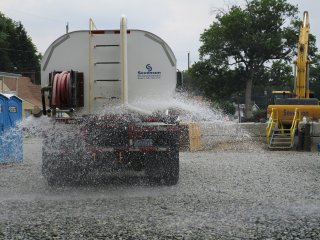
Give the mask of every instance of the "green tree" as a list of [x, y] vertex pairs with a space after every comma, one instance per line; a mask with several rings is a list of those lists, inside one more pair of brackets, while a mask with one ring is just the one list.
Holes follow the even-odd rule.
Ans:
[[213, 101], [217, 102], [230, 100], [230, 96], [234, 93], [239, 89], [243, 89], [244, 85], [244, 78], [245, 71], [241, 68], [231, 70], [225, 67], [220, 68], [216, 66], [211, 64], [210, 60], [203, 60], [195, 63], [189, 71], [190, 77], [192, 79], [196, 79], [196, 81], [191, 81], [190, 86], [191, 89], [195, 90], [197, 94], [200, 94]]
[[[207, 85], [214, 82], [216, 87], [221, 91], [227, 88], [238, 87], [238, 92], [244, 91], [246, 108], [246, 117], [251, 119], [252, 115], [251, 106], [252, 106], [251, 97], [253, 84], [260, 85], [267, 84], [270, 80], [271, 74], [276, 74], [276, 67], [285, 67], [278, 62], [272, 65], [272, 61], [291, 61], [295, 53], [295, 49], [297, 44], [297, 28], [295, 24], [297, 21], [297, 7], [286, 2], [286, 0], [252, 0], [246, 2], [246, 6], [242, 8], [238, 6], [232, 6], [227, 13], [221, 13], [216, 16], [216, 20], [200, 37], [202, 44], [200, 48], [200, 62], [191, 68], [196, 81], [200, 81], [205, 78]], [[198, 68], [201, 64], [205, 66], [206, 70], [200, 70], [206, 72], [196, 75], [199, 71], [192, 68]], [[268, 70], [269, 65], [273, 66], [273, 71]], [[211, 92], [205, 88], [210, 86], [204, 86], [205, 91]], [[230, 87], [224, 87], [227, 85], [235, 85]], [[223, 97], [227, 94], [222, 93]]]
[[9, 18], [0, 13], [0, 71], [15, 72], [19, 73], [32, 72], [36, 72], [40, 71], [40, 56], [37, 52], [37, 50], [31, 39], [28, 35], [21, 22], [15, 22]]
[[5, 71], [12, 68], [12, 63], [11, 61], [8, 53], [9, 53], [8, 49], [10, 48], [9, 31], [12, 26], [8, 20], [0, 13], [0, 58], [0, 71]]
[[281, 60], [278, 60], [273, 62], [271, 67], [269, 71], [270, 77], [267, 87], [269, 87], [273, 90], [292, 90], [293, 88], [293, 84], [294, 78], [292, 70], [292, 65], [285, 61]]
[[315, 97], [319, 99], [320, 99], [320, 56], [318, 53], [311, 62], [310, 67], [309, 77], [310, 87], [311, 92], [313, 92]]

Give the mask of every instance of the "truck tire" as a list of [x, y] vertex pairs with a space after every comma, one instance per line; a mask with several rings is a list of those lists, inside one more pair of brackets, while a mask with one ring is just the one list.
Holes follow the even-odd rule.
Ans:
[[42, 173], [45, 178], [50, 186], [61, 186], [63, 185], [72, 183], [75, 178], [75, 172], [70, 170], [72, 170], [72, 168], [69, 163], [60, 157], [49, 154], [44, 151], [42, 157]]
[[77, 184], [82, 182], [86, 175], [86, 173], [82, 167], [77, 165], [76, 163], [79, 158], [78, 154], [71, 154], [67, 157], [60, 155], [56, 156], [54, 155], [50, 155], [43, 151], [42, 162], [42, 173], [44, 177], [47, 181], [50, 186], [55, 186], [72, 185]]
[[179, 179], [179, 151], [175, 150], [176, 151], [164, 152], [159, 152], [151, 154], [146, 161], [146, 167], [145, 171], [147, 176], [150, 181], [151, 182], [157, 184], [172, 185], [176, 185]]
[[44, 177], [47, 181], [49, 186], [56, 186], [63, 185], [64, 183], [64, 176], [62, 176], [61, 171], [61, 169], [58, 164], [59, 164], [56, 158], [50, 154], [44, 151], [43, 150], [42, 159], [42, 173]]
[[[58, 138], [57, 134], [55, 134], [46, 137], [43, 144], [42, 155], [42, 173], [44, 177], [47, 181], [50, 186], [61, 186], [67, 184], [72, 184], [76, 183], [80, 179], [80, 175], [81, 171], [79, 171], [75, 163], [77, 162], [79, 156], [76, 151], [75, 145], [76, 141], [75, 138], [64, 139], [62, 140]], [[65, 154], [65, 150], [63, 150], [67, 144], [72, 150]]]

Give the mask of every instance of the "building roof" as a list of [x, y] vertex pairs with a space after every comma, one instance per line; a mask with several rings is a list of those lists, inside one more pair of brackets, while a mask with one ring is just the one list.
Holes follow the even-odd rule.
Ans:
[[21, 74], [17, 74], [5, 72], [0, 72], [0, 77], [22, 77], [22, 75]]
[[0, 93], [3, 95], [7, 98], [9, 99], [13, 97], [17, 98], [21, 100], [22, 100], [22, 99], [18, 97], [14, 94], [8, 93]]
[[[9, 78], [5, 77], [4, 80], [5, 85], [11, 90], [9, 91], [13, 91], [17, 92], [17, 96], [22, 99], [30, 103], [35, 106], [39, 106], [38, 107], [42, 106], [41, 101], [41, 87], [40, 85], [36, 85], [31, 82], [30, 78], [26, 77], [19, 77], [18, 80], [14, 78]], [[18, 81], [18, 84], [15, 82]], [[18, 85], [18, 90], [17, 88], [16, 90], [17, 86]]]

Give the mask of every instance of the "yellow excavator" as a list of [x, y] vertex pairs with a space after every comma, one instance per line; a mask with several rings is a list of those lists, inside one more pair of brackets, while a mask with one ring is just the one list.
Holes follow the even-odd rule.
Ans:
[[294, 137], [296, 134], [299, 121], [303, 119], [309, 121], [317, 121], [320, 117], [320, 111], [319, 100], [313, 97], [309, 88], [309, 71], [308, 48], [309, 33], [310, 27], [308, 13], [306, 10], [303, 14], [303, 19], [300, 26], [300, 30], [296, 61], [294, 61], [295, 71], [294, 88], [293, 92], [287, 91], [273, 91], [274, 97], [274, 103], [267, 108], [268, 124], [266, 130], [266, 137], [267, 143], [270, 149], [291, 149], [294, 145]]

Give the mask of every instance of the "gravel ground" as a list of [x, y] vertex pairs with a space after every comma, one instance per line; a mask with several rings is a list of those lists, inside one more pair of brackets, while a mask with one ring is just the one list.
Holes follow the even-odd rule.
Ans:
[[0, 165], [0, 239], [320, 239], [320, 157], [319, 153], [293, 152], [272, 152], [256, 147], [222, 147], [211, 151], [189, 152], [181, 152], [180, 182], [175, 186], [151, 186], [144, 177], [132, 175], [126, 178], [111, 178], [105, 183], [55, 188], [49, 187], [41, 175], [41, 141], [36, 139], [26, 139], [24, 146], [24, 160], [23, 164]]

